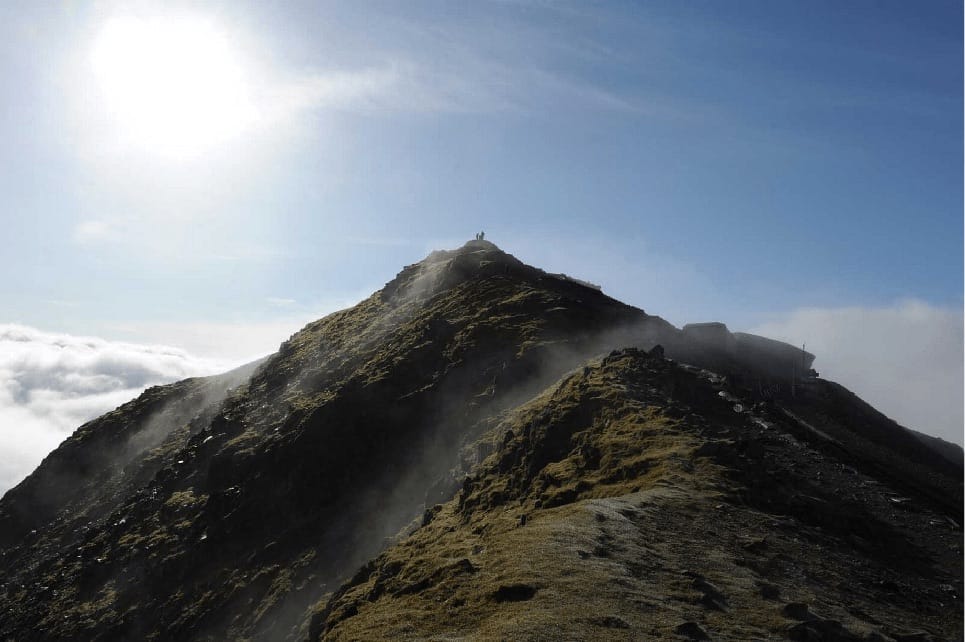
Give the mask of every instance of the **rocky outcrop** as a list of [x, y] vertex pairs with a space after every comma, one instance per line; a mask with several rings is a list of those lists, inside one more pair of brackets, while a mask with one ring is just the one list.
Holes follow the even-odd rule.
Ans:
[[737, 354], [737, 342], [735, 337], [728, 329], [724, 323], [716, 322], [708, 322], [704, 323], [694, 323], [683, 325], [682, 332], [687, 339], [696, 343], [716, 349], [733, 356]]
[[815, 355], [785, 343], [756, 335], [744, 333], [734, 333], [738, 358], [745, 363], [752, 364], [755, 369], [764, 371], [776, 377], [804, 379], [811, 368], [815, 359]]
[[[783, 342], [747, 333], [731, 333], [725, 324], [717, 322], [687, 324], [682, 329], [681, 333], [686, 343], [693, 344], [713, 353], [724, 356], [747, 372], [770, 379], [785, 381], [797, 381], [809, 379], [815, 355]], [[695, 360], [701, 360], [698, 355]]]

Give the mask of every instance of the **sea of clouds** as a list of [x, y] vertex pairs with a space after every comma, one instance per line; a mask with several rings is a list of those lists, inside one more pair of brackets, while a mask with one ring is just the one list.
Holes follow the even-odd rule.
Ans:
[[197, 357], [177, 348], [110, 341], [103, 339], [45, 332], [24, 325], [0, 324], [0, 494], [17, 484], [36, 467], [45, 456], [82, 424], [134, 398], [147, 387], [195, 376], [213, 374], [228, 369], [228, 364], [216, 360]]
[[907, 300], [876, 307], [800, 308], [772, 321], [752, 328], [751, 332], [798, 345], [806, 342], [807, 350], [817, 356], [814, 365], [822, 377], [842, 384], [877, 409], [906, 427], [959, 444], [963, 443], [963, 319], [962, 308], [937, 306], [918, 300]]

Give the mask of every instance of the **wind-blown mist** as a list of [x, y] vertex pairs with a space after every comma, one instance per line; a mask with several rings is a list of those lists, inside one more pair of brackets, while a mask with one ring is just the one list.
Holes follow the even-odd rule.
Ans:
[[817, 355], [815, 366], [823, 378], [841, 383], [876, 408], [904, 426], [960, 444], [963, 440], [963, 318], [961, 310], [934, 306], [918, 301], [904, 301], [885, 308], [850, 307], [830, 309], [808, 308], [793, 311], [784, 319], [758, 326], [750, 331], [799, 345], [806, 341], [808, 350]]
[[147, 387], [193, 376], [212, 374], [226, 369], [225, 364], [213, 360], [199, 358], [176, 348], [115, 342], [97, 338], [48, 333], [22, 325], [0, 324], [0, 494], [15, 485], [33, 470], [46, 455], [83, 423], [132, 399]]

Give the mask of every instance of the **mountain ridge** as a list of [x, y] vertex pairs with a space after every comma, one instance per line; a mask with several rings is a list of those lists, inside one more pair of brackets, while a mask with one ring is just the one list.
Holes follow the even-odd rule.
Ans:
[[[482, 480], [522, 489], [587, 444], [562, 431], [565, 421], [546, 426], [549, 458], [516, 470], [539, 440], [527, 442], [517, 459], [493, 468], [486, 462], [517, 442], [523, 431], [510, 427], [515, 412], [615, 361], [653, 388], [649, 402], [662, 417], [700, 429], [686, 437], [695, 447], [675, 450], [674, 458], [698, 469], [729, 464], [740, 485], [765, 497], [749, 504], [757, 511], [779, 510], [827, 529], [847, 511], [822, 511], [785, 484], [775, 498], [759, 489], [775, 481], [761, 478], [737, 456], [770, 447], [781, 453], [795, 445], [769, 437], [773, 431], [870, 479], [880, 479], [914, 496], [928, 514], [961, 522], [961, 467], [835, 384], [804, 375], [813, 356], [789, 346], [768, 353], [766, 344], [714, 329], [714, 337], [699, 337], [611, 298], [590, 284], [528, 266], [486, 241], [472, 241], [455, 251], [439, 251], [404, 269], [382, 289], [355, 306], [313, 322], [281, 344], [278, 352], [232, 375], [184, 382], [147, 391], [137, 400], [86, 425], [0, 502], [0, 567], [7, 578], [0, 591], [0, 635], [17, 640], [28, 630], [39, 639], [269, 639], [339, 638], [352, 607], [343, 603], [348, 592], [372, 578], [362, 571], [413, 537], [425, 537], [439, 513], [456, 501], [473, 502], [466, 480], [489, 470]], [[626, 475], [630, 485], [600, 486], [584, 464], [591, 451], [579, 452], [570, 489], [542, 499], [537, 510], [554, 510], [617, 496], [644, 482], [654, 464], [636, 464], [625, 447], [607, 466]], [[419, 595], [444, 581], [460, 581], [477, 562], [469, 560], [402, 594]], [[621, 370], [600, 396], [619, 404], [633, 401], [617, 389], [637, 381]], [[592, 424], [609, 405], [576, 402], [575, 415]], [[720, 446], [705, 413], [715, 418], [741, 446]], [[523, 604], [509, 584], [503, 600], [486, 596], [485, 604]], [[893, 542], [886, 537], [867, 555], [892, 558]], [[90, 435], [103, 435], [83, 460]], [[945, 634], [955, 626], [945, 617], [939, 627]], [[849, 530], [869, 535], [858, 524], [845, 521]]]

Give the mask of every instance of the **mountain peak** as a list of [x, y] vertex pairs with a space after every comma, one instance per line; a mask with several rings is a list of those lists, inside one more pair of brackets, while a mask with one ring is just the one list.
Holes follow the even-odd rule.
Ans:
[[489, 241], [477, 239], [469, 241], [456, 250], [434, 250], [422, 261], [405, 267], [393, 280], [386, 284], [381, 293], [383, 300], [405, 300], [429, 296], [466, 280], [500, 274], [520, 274], [527, 271], [527, 266], [511, 255], [506, 253]]
[[731, 332], [722, 324], [695, 324], [682, 329], [604, 295], [598, 286], [526, 265], [490, 242], [477, 239], [406, 267], [376, 295], [306, 326], [253, 369], [148, 390], [137, 400], [83, 426], [0, 503], [0, 639], [255, 639], [610, 639], [618, 635], [669, 640], [682, 631], [719, 639], [907, 639], [909, 625], [950, 639], [961, 635], [961, 466], [841, 387], [803, 372], [811, 356], [792, 346]]

